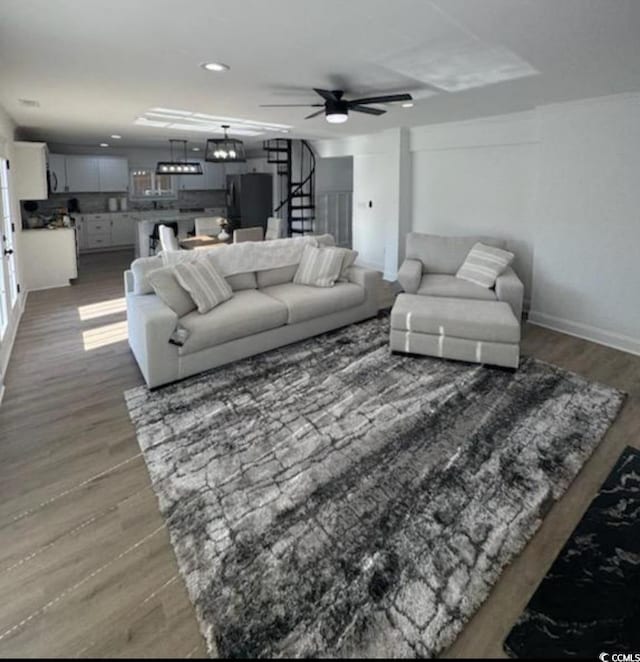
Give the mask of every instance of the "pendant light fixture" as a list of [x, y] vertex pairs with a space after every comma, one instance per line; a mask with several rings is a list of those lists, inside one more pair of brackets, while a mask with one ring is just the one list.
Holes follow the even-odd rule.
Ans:
[[246, 157], [244, 144], [242, 141], [228, 137], [227, 130], [231, 127], [228, 125], [221, 125], [224, 131], [224, 138], [208, 139], [206, 144], [205, 155], [205, 160], [208, 162], [222, 163], [237, 162], [246, 162]]
[[[203, 171], [201, 163], [197, 161], [187, 161], [187, 140], [170, 139], [170, 161], [158, 161], [156, 168], [156, 174], [183, 175], [202, 175]], [[184, 157], [182, 160], [174, 158], [174, 143], [182, 143]], [[179, 150], [178, 145], [175, 150]]]

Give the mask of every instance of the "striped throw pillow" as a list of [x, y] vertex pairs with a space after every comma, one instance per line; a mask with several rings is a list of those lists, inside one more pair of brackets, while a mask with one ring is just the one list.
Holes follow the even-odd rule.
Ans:
[[472, 248], [456, 275], [457, 277], [479, 285], [488, 289], [493, 287], [498, 276], [507, 268], [514, 258], [514, 254], [505, 250], [494, 247], [478, 242]]
[[229, 284], [208, 259], [202, 259], [194, 262], [183, 262], [175, 265], [174, 269], [177, 280], [183, 288], [189, 292], [200, 313], [206, 313], [221, 303], [233, 297], [233, 292]]
[[294, 284], [308, 285], [318, 287], [333, 287], [340, 276], [343, 264], [344, 256], [344, 252], [340, 249], [332, 247], [322, 247], [322, 248], [306, 245], [303, 251], [300, 263], [293, 280]]

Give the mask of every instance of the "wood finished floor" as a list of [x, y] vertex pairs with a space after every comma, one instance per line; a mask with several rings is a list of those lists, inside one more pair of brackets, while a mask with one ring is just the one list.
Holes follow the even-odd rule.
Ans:
[[[121, 273], [132, 257], [127, 253], [109, 253], [83, 258], [80, 277], [74, 286], [30, 294], [7, 375], [5, 400], [0, 408], [0, 595], [0, 657], [203, 657], [206, 653], [148, 478], [123, 399], [123, 390], [143, 383], [127, 344]], [[626, 444], [640, 448], [640, 358], [537, 327], [525, 327], [523, 352], [627, 391], [629, 395], [623, 411], [605, 439], [521, 555], [506, 569], [491, 595], [446, 655], [450, 657], [501, 657], [504, 638]], [[388, 304], [392, 294], [388, 288], [381, 293], [381, 304]]]

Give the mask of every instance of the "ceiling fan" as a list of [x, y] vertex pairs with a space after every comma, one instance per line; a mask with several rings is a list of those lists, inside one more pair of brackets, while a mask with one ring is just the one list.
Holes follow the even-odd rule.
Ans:
[[412, 101], [412, 96], [407, 93], [374, 96], [348, 100], [344, 99], [344, 90], [326, 90], [313, 88], [315, 92], [324, 99], [324, 103], [308, 104], [265, 104], [260, 107], [317, 107], [322, 109], [308, 115], [304, 119], [310, 119], [324, 113], [328, 122], [333, 123], [342, 123], [347, 121], [349, 110], [372, 115], [383, 115], [387, 110], [368, 107], [368, 104], [375, 104], [408, 101]]

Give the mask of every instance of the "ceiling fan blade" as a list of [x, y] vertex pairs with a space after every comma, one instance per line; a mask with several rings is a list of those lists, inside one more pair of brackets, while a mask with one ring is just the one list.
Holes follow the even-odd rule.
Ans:
[[347, 101], [350, 105], [354, 104], [358, 105], [363, 104], [388, 103], [393, 102], [408, 101], [412, 101], [412, 96], [407, 93], [402, 94], [382, 95], [379, 96], [356, 99]]
[[325, 113], [325, 110], [323, 109], [318, 111], [317, 111], [305, 117], [304, 119], [309, 119], [313, 118], [317, 116]]
[[357, 105], [349, 105], [349, 110], [364, 113], [378, 116], [386, 113], [388, 111], [382, 109], [370, 108], [365, 106]]
[[260, 104], [259, 107], [324, 107], [324, 104]]
[[336, 96], [335, 91], [324, 90], [317, 88], [313, 88], [315, 92], [327, 101], [337, 101], [340, 99]]

